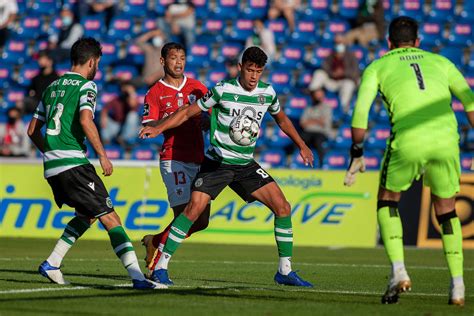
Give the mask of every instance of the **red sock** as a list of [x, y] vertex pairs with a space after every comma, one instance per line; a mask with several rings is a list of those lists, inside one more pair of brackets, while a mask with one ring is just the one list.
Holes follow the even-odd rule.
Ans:
[[[166, 239], [168, 236], [169, 231], [171, 227], [172, 223], [170, 223], [162, 232], [153, 236], [152, 243], [155, 248], [158, 248], [159, 244], [162, 243], [166, 242]], [[165, 236], [164, 238], [163, 240], [163, 236]]]

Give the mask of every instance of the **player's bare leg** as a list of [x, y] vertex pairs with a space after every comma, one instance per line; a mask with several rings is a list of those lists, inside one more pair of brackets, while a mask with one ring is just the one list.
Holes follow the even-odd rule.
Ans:
[[455, 210], [455, 198], [442, 198], [432, 195], [432, 199], [434, 206], [437, 219], [440, 226], [444, 252], [450, 272], [451, 278], [450, 290], [448, 304], [463, 306], [465, 302], [465, 288], [463, 280], [463, 270], [462, 231], [460, 221]]
[[394, 192], [379, 186], [377, 212], [377, 218], [384, 246], [392, 267], [391, 276], [386, 291], [382, 297], [382, 304], [389, 304], [397, 303], [400, 294], [411, 290], [412, 284], [405, 267], [404, 260], [403, 237], [403, 230], [401, 221], [398, 210], [398, 204], [401, 194], [398, 192]]
[[186, 237], [193, 223], [201, 216], [208, 206], [211, 199], [211, 196], [206, 193], [197, 191], [193, 191], [191, 195], [191, 199], [182, 214], [175, 218], [173, 222], [161, 256], [152, 275], [152, 280], [165, 284], [173, 284], [173, 282], [169, 279], [167, 269], [168, 271], [168, 264], [172, 256], [182, 242]]
[[275, 215], [274, 224], [275, 240], [276, 240], [279, 256], [279, 267], [274, 279], [278, 284], [308, 287], [312, 287], [312, 284], [300, 278], [291, 268], [291, 261], [293, 246], [293, 235], [291, 219], [291, 207], [280, 188], [274, 181], [265, 185], [252, 193], [252, 196], [259, 201], [267, 206]]

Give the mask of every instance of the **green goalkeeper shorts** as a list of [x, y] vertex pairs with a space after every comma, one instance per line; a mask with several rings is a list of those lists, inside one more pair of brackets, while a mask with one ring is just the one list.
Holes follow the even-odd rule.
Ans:
[[392, 139], [388, 142], [384, 157], [380, 174], [380, 185], [386, 189], [395, 192], [401, 192], [407, 190], [415, 179], [423, 176], [424, 185], [431, 188], [431, 193], [441, 198], [449, 198], [454, 196], [460, 190], [460, 167], [459, 148], [458, 143], [450, 142], [433, 142], [434, 146], [429, 146], [426, 142], [422, 143], [414, 142], [404, 142], [400, 139], [398, 143], [396, 138], [392, 136]]

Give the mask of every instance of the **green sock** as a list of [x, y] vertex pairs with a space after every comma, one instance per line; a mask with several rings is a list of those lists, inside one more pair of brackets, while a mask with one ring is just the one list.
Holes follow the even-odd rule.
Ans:
[[83, 221], [77, 217], [70, 220], [65, 229], [62, 235], [55, 246], [55, 247], [50, 255], [47, 260], [52, 266], [56, 267], [60, 267], [63, 259], [66, 254], [73, 245], [84, 233], [90, 226], [89, 224]]
[[398, 211], [398, 203], [390, 201], [379, 201], [378, 205], [377, 218], [380, 229], [380, 231], [386, 252], [393, 267], [397, 263], [404, 263], [403, 234], [402, 223]]
[[437, 217], [439, 223], [441, 227], [441, 232], [444, 252], [448, 265], [450, 273], [452, 278], [459, 277], [463, 277], [463, 269], [462, 230], [459, 218], [457, 216], [455, 210], [453, 211], [442, 215]]
[[163, 252], [156, 266], [155, 265], [155, 270], [164, 269], [168, 269], [168, 264], [172, 256], [185, 238], [193, 222], [186, 217], [182, 212], [178, 217], [175, 218], [169, 231], [169, 234], [164, 247]]
[[121, 261], [124, 267], [126, 268], [129, 275], [132, 279], [139, 280], [143, 280], [145, 279], [140, 269], [137, 258], [135, 253], [134, 248], [128, 236], [124, 230], [122, 226], [116, 226], [108, 231], [108, 232], [113, 249], [117, 256]]
[[277, 245], [279, 256], [279, 266], [278, 270], [281, 274], [286, 275], [291, 272], [291, 261], [293, 246], [293, 233], [292, 228], [291, 215], [284, 217], [279, 217], [275, 216], [274, 225], [274, 230], [275, 238]]

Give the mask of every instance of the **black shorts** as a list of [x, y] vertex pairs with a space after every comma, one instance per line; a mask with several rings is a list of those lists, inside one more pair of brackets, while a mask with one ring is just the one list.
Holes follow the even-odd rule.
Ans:
[[78, 166], [60, 173], [47, 179], [53, 191], [55, 201], [60, 209], [64, 203], [71, 207], [75, 208], [76, 212], [90, 218], [97, 218], [114, 211], [111, 199], [102, 181], [98, 176], [94, 167], [90, 164]]
[[220, 162], [205, 158], [198, 173], [193, 181], [192, 190], [207, 193], [214, 200], [227, 185], [244, 200], [249, 203], [255, 201], [251, 194], [258, 189], [269, 183], [274, 182], [274, 180], [257, 162], [253, 161], [246, 165], [233, 165], [223, 164]]

